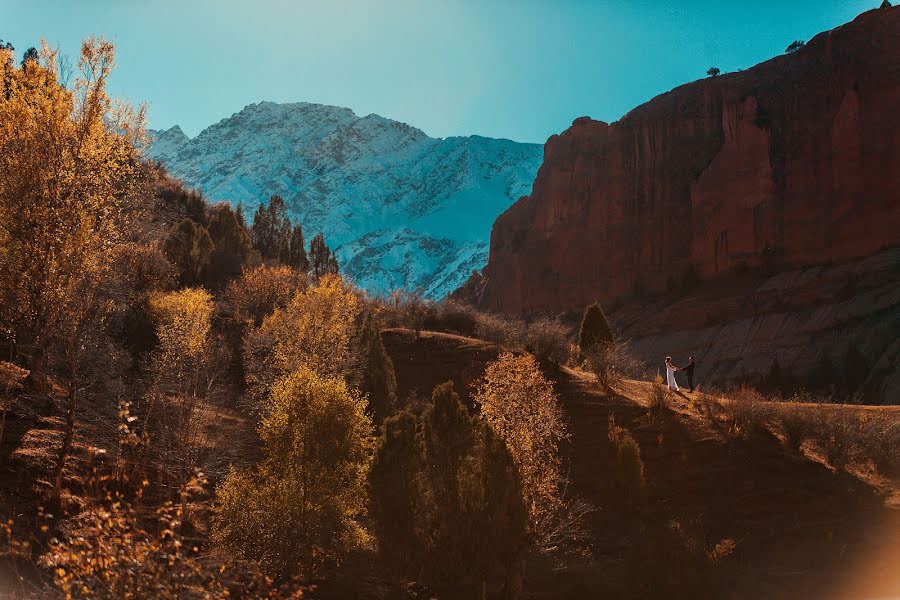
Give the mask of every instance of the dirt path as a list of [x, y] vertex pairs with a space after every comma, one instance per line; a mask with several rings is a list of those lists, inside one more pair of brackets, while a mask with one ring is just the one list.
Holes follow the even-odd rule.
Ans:
[[[787, 598], [856, 598], [900, 596], [900, 511], [886, 507], [884, 497], [860, 480], [784, 449], [776, 438], [763, 435], [744, 440], [723, 435], [702, 418], [676, 410], [652, 421], [644, 406], [649, 384], [631, 382], [622, 387], [621, 394], [599, 394], [586, 376], [564, 368], [548, 373], [570, 418], [571, 442], [565, 449], [575, 492], [598, 507], [591, 519], [593, 546], [591, 559], [570, 561], [568, 570], [554, 571], [549, 562], [536, 560], [529, 570], [529, 594], [535, 598], [646, 597]], [[425, 332], [419, 340], [404, 330], [385, 331], [385, 344], [394, 361], [401, 390], [417, 389], [424, 395], [439, 382], [452, 379], [463, 394], [498, 352], [494, 346], [468, 338]], [[646, 484], [643, 497], [633, 502], [624, 499], [611, 483], [617, 468], [616, 452], [607, 439], [607, 422], [611, 413], [619, 424], [627, 427], [641, 448]], [[705, 557], [721, 540], [733, 540], [735, 549], [717, 565]]]

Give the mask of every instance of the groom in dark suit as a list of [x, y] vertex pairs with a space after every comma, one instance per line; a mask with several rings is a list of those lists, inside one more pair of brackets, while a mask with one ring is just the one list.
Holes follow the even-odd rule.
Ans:
[[689, 356], [689, 364], [681, 369], [686, 373], [687, 378], [688, 382], [689, 390], [692, 394], [694, 388], [693, 381], [694, 370], [695, 364], [693, 356]]

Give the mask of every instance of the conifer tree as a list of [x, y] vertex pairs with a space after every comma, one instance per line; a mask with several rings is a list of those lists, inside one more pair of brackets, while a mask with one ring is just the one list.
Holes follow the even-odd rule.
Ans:
[[240, 275], [243, 265], [248, 259], [252, 252], [252, 246], [248, 232], [241, 224], [236, 215], [228, 205], [219, 205], [214, 211], [207, 228], [214, 247], [210, 255], [204, 278], [206, 284], [215, 289], [219, 289], [229, 281]]
[[524, 543], [526, 517], [515, 463], [504, 444], [486, 423], [472, 419], [454, 391], [452, 381], [436, 386], [432, 398], [432, 406], [423, 414], [422, 443], [427, 497], [425, 570], [437, 585], [453, 587], [461, 584], [478, 588], [491, 570], [497, 567], [512, 568], [518, 564]]
[[384, 421], [382, 434], [378, 441], [368, 480], [370, 490], [368, 512], [373, 524], [373, 531], [379, 543], [379, 554], [388, 566], [398, 577], [415, 576], [424, 549], [419, 531], [421, 514], [418, 475], [422, 467], [417, 436], [417, 419], [410, 411], [403, 411]]
[[211, 255], [215, 246], [205, 226], [186, 217], [172, 231], [164, 244], [164, 251], [167, 257], [178, 269], [182, 285], [191, 286], [201, 283]]
[[301, 225], [298, 224], [293, 227], [289, 242], [289, 253], [287, 263], [290, 266], [304, 273], [309, 270], [309, 261], [306, 253], [304, 236]]
[[383, 345], [379, 327], [373, 314], [369, 310], [364, 317], [360, 332], [360, 351], [362, 362], [362, 374], [360, 390], [368, 396], [369, 410], [376, 425], [380, 424], [390, 413], [396, 401], [396, 380], [393, 364]]
[[582, 319], [579, 332], [579, 348], [582, 352], [586, 352], [600, 345], [611, 345], [614, 341], [614, 337], [601, 305], [597, 301], [587, 307]]

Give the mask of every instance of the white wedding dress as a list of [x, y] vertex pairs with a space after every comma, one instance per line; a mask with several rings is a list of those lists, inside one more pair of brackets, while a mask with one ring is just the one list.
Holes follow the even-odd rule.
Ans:
[[675, 367], [670, 364], [666, 364], [667, 376], [667, 382], [668, 388], [672, 391], [679, 391], [679, 388], [675, 379]]

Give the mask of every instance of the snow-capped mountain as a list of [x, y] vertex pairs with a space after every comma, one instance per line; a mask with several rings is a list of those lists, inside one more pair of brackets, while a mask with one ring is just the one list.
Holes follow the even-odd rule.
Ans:
[[350, 109], [307, 103], [283, 104], [264, 102], [252, 105], [210, 127], [191, 140], [177, 127], [156, 134], [146, 153], [190, 186], [200, 188], [209, 199], [243, 203], [249, 219], [258, 204], [275, 194], [282, 196], [293, 216], [303, 225], [307, 239], [322, 230], [329, 245], [336, 250], [342, 271], [362, 287], [378, 294], [398, 288], [421, 290], [427, 297], [440, 298], [461, 285], [473, 270], [482, 268], [487, 260], [490, 231], [494, 219], [522, 195], [528, 194], [543, 155], [542, 146], [476, 136], [436, 139], [411, 126], [375, 115], [359, 117]]

